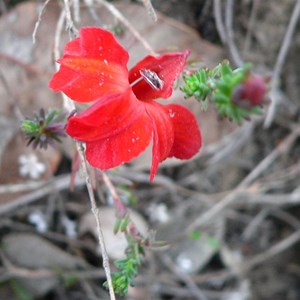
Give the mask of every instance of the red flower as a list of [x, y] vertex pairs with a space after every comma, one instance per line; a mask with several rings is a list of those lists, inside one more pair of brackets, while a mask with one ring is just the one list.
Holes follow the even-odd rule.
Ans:
[[69, 42], [64, 49], [64, 57], [57, 61], [61, 64], [59, 71], [55, 73], [49, 85], [55, 91], [61, 91], [75, 101], [80, 102], [87, 102], [96, 101], [93, 105], [79, 115], [69, 118], [66, 129], [67, 133], [74, 138], [86, 143], [86, 157], [91, 165], [101, 169], [109, 169], [129, 161], [140, 154], [149, 144], [153, 137], [152, 162], [150, 181], [154, 178], [159, 163], [167, 158], [172, 156], [182, 159], [188, 159], [197, 153], [201, 146], [201, 135], [194, 115], [185, 107], [175, 104], [165, 106], [152, 100], [158, 98], [167, 98], [171, 96], [174, 82], [183, 70], [189, 51], [171, 53], [155, 57], [147, 56], [128, 72], [126, 65], [128, 61], [128, 53], [115, 39], [111, 33], [99, 28], [83, 28], [80, 32], [80, 37]]

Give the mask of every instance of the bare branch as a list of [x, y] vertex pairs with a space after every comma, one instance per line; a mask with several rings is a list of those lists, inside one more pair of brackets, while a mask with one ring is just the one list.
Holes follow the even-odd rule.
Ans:
[[46, 8], [46, 7], [51, 0], [46, 0], [42, 6], [40, 11], [38, 15], [38, 19], [35, 24], [34, 30], [32, 34], [33, 45], [34, 44], [36, 43], [36, 37], [37, 31], [41, 21], [42, 17], [43, 14]]
[[167, 255], [163, 255], [163, 257], [162, 257], [165, 264], [172, 272], [173, 273], [184, 282], [192, 293], [196, 300], [206, 300], [208, 299], [189, 275], [182, 272], [178, 268], [171, 260]]
[[272, 80], [270, 86], [271, 86], [270, 91], [271, 104], [268, 110], [264, 125], [266, 127], [270, 126], [274, 118], [276, 111], [277, 106], [280, 100], [277, 91], [279, 84], [281, 74], [283, 69], [287, 54], [292, 42], [292, 40], [300, 14], [300, 0], [297, 0], [291, 17], [289, 22], [288, 27], [283, 40], [279, 53], [277, 57], [276, 63], [274, 68]]
[[154, 22], [158, 21], [157, 20], [157, 15], [152, 5], [151, 0], [141, 0], [139, 1], [143, 2], [144, 5], [148, 12], [148, 13]]
[[[76, 142], [77, 149], [80, 157], [82, 167], [91, 205], [91, 209], [96, 221], [97, 229], [98, 240], [101, 250], [103, 261], [103, 267], [105, 271], [107, 279], [110, 297], [111, 300], [116, 300], [113, 286], [112, 281], [110, 268], [108, 255], [106, 250], [105, 245], [103, 234], [101, 228], [101, 224], [100, 219], [99, 210], [96, 204], [94, 193], [88, 171], [88, 167], [82, 143]], [[65, 17], [68, 18], [69, 11], [64, 10], [61, 14], [60, 18], [57, 24], [55, 39], [55, 55], [56, 61], [59, 57], [59, 46], [60, 36], [62, 32], [62, 27]], [[70, 112], [74, 111], [75, 107], [74, 103], [67, 96], [63, 94], [64, 101], [65, 107], [68, 107]], [[68, 0], [65, 0], [66, 6], [68, 6]]]
[[244, 63], [241, 57], [240, 56], [239, 52], [235, 43], [234, 37], [233, 24], [232, 26], [233, 20], [233, 8], [234, 0], [227, 0], [226, 4], [225, 17], [226, 38], [226, 43], [229, 49], [231, 55], [234, 61], [237, 66], [242, 66]]
[[291, 134], [287, 136], [283, 142], [258, 164], [234, 190], [221, 201], [219, 202], [189, 225], [186, 230], [188, 233], [196, 228], [205, 224], [211, 220], [220, 213], [227, 207], [236, 201], [237, 197], [236, 197], [238, 193], [244, 190], [250, 184], [265, 170], [272, 164], [279, 155], [286, 152], [295, 140], [296, 140], [300, 133], [300, 127], [297, 127]]
[[[28, 205], [42, 198], [46, 195], [49, 194], [55, 190], [61, 190], [69, 188], [70, 182], [70, 175], [65, 175], [56, 178], [45, 183], [36, 190], [19, 197], [15, 199], [15, 200], [5, 204], [0, 205], [0, 215], [2, 215], [10, 212], [22, 206]], [[84, 181], [80, 179], [76, 179], [75, 184], [76, 186], [80, 186], [84, 184]]]
[[113, 15], [129, 29], [137, 40], [141, 41], [140, 42], [144, 47], [150, 54], [155, 55], [156, 53], [148, 43], [140, 34], [130, 23], [121, 13], [114, 5], [104, 0], [95, 0], [99, 3], [106, 7], [110, 12]]
[[226, 34], [223, 21], [222, 18], [222, 13], [221, 0], [214, 0], [214, 14], [216, 26], [220, 37], [223, 44], [226, 44]]

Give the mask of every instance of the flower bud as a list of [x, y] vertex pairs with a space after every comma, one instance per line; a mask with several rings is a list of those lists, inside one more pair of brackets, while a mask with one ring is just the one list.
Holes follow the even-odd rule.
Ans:
[[61, 137], [65, 137], [66, 135], [64, 128], [65, 126], [64, 122], [65, 114], [55, 110], [49, 109], [46, 113], [42, 108], [39, 113], [35, 113], [34, 118], [32, 119], [26, 118], [21, 125], [21, 128], [25, 135], [29, 146], [31, 143], [34, 149], [38, 147], [42, 149], [47, 149], [48, 144], [53, 145], [55, 141], [57, 142], [61, 142]]
[[232, 102], [239, 106], [239, 107], [246, 108], [250, 108], [254, 106], [260, 106], [264, 104], [265, 96], [267, 90], [265, 81], [262, 77], [257, 75], [253, 75], [246, 78], [245, 81], [237, 85], [234, 89], [232, 93]]

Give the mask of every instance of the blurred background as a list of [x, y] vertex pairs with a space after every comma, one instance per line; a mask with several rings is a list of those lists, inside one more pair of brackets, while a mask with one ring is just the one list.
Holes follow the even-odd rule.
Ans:
[[[151, 151], [147, 151], [131, 163], [106, 172], [126, 206], [130, 208], [130, 215], [140, 232], [162, 242], [163, 246], [146, 247], [145, 260], [140, 269], [134, 285], [123, 299], [277, 300], [300, 300], [300, 267], [299, 263], [300, 217], [300, 131], [299, 120], [300, 68], [299, 49], [300, 45], [299, 24], [300, 1], [220, 0], [153, 0], [152, 4], [158, 17], [155, 23], [150, 1], [105, 1], [101, 0], [69, 1], [20, 1], [0, 0], [0, 240], [0, 299], [22, 300], [39, 299], [53, 300], [110, 299], [107, 291], [102, 285], [106, 279], [97, 239], [96, 223], [90, 209], [90, 204], [82, 172], [72, 173], [72, 160], [76, 147], [69, 137], [46, 150], [29, 148], [20, 127], [22, 120], [33, 117], [43, 109], [61, 109], [63, 104], [62, 95], [53, 93], [47, 85], [55, 70], [55, 57], [60, 56], [66, 42], [83, 26], [100, 26], [112, 31], [130, 54], [130, 67], [149, 53], [143, 44], [143, 39], [157, 52], [191, 50], [190, 62], [203, 67], [214, 67], [226, 58], [235, 69], [250, 61], [254, 71], [268, 79], [268, 102], [262, 115], [239, 124], [220, 118], [212, 106], [205, 111], [195, 99], [184, 99], [184, 95], [178, 87], [169, 101], [178, 102], [190, 108], [197, 116], [203, 135], [203, 147], [196, 157], [188, 161], [169, 159], [163, 163], [153, 183], [149, 183], [149, 168], [151, 161]], [[91, 172], [107, 250], [111, 262], [124, 256], [127, 243], [122, 234], [114, 235], [115, 213], [112, 196], [98, 172]], [[71, 19], [63, 15], [69, 9]], [[139, 33], [141, 39], [137, 38], [132, 29]]]

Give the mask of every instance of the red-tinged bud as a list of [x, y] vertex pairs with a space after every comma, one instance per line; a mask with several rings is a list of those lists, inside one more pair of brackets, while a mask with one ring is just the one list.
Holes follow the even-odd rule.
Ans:
[[263, 77], [256, 75], [252, 76], [250, 76], [243, 82], [235, 87], [232, 94], [232, 102], [243, 108], [249, 108], [255, 106], [259, 106], [264, 104], [265, 97], [267, 89], [266, 84], [266, 83]]

